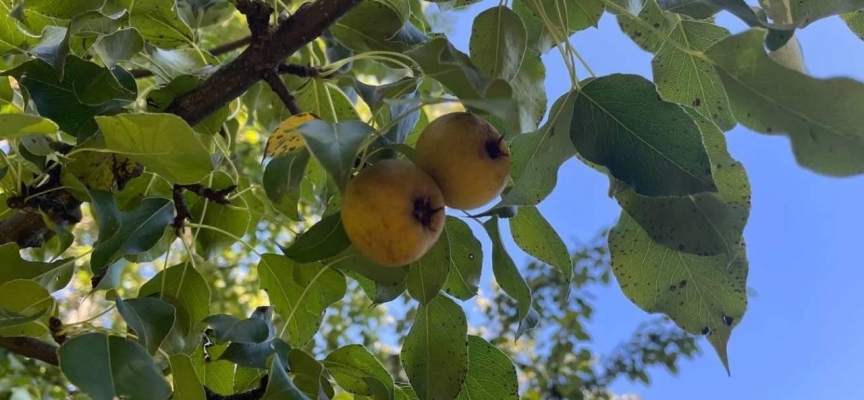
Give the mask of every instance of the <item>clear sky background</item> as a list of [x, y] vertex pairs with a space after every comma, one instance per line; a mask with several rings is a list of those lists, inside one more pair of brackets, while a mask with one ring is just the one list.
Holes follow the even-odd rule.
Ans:
[[[745, 232], [750, 263], [749, 286], [755, 290], [745, 317], [734, 332], [729, 347], [732, 374], [729, 378], [707, 341], [701, 338], [702, 356], [683, 363], [676, 377], [659, 368], [651, 371], [651, 386], [619, 381], [612, 387], [617, 393], [637, 393], [645, 400], [729, 400], [773, 400], [864, 399], [864, 386], [859, 382], [864, 371], [864, 238], [864, 177], [840, 179], [821, 176], [797, 166], [786, 137], [760, 135], [740, 126], [727, 133], [731, 154], [746, 166], [753, 189], [752, 212]], [[601, 230], [615, 224], [621, 208], [607, 196], [608, 179], [571, 158], [559, 171], [557, 189], [538, 207], [568, 244], [587, 243]], [[798, 33], [810, 73], [819, 78], [846, 76], [864, 81], [864, 42], [853, 34], [837, 16], [817, 22]], [[598, 76], [619, 72], [639, 74], [651, 78], [651, 54], [640, 49], [621, 32], [613, 16], [606, 14], [598, 28], [579, 32], [570, 39]], [[595, 320], [590, 327], [596, 351], [606, 354], [650, 317], [626, 299], [615, 283], [598, 294]], [[447, 13], [448, 37], [467, 54], [471, 22], [476, 14], [499, 3], [493, 0], [472, 6], [468, 10]], [[569, 81], [559, 53], [545, 55], [549, 104], [569, 88]], [[747, 28], [729, 14], [722, 14], [717, 21], [735, 33]], [[529, 260], [505, 234], [512, 255], [518, 263]], [[488, 265], [484, 268], [484, 281], [492, 273]], [[583, 70], [579, 78], [588, 77]]]

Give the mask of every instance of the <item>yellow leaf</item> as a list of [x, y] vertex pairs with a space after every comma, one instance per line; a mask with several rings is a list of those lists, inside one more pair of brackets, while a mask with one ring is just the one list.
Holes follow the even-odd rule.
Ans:
[[291, 152], [294, 150], [305, 146], [303, 139], [299, 132], [296, 128], [306, 122], [319, 119], [315, 114], [306, 112], [291, 116], [283, 121], [269, 138], [266, 145], [264, 153], [264, 157], [274, 157]]

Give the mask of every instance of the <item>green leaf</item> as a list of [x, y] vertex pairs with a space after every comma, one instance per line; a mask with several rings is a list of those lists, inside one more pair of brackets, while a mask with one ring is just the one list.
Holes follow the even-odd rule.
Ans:
[[60, 79], [64, 79], [63, 72], [66, 58], [69, 53], [69, 47], [67, 39], [67, 28], [58, 27], [49, 25], [44, 28], [40, 42], [31, 48], [29, 53], [43, 60], [51, 65], [55, 70], [60, 71]]
[[785, 134], [791, 139], [793, 151], [799, 163], [806, 168], [823, 174], [835, 176], [846, 176], [864, 173], [864, 123], [860, 119], [861, 115], [850, 108], [864, 100], [864, 84], [847, 78], [817, 79], [780, 66], [765, 53], [761, 44], [766, 31], [754, 29], [722, 40], [707, 50], [705, 54], [715, 65], [729, 96], [734, 115], [744, 125], [754, 131], [771, 134]]
[[625, 295], [638, 306], [649, 313], [665, 313], [682, 329], [692, 334], [708, 335], [708, 339], [728, 370], [727, 344], [733, 328], [739, 323], [745, 312], [747, 303], [746, 282], [748, 271], [748, 265], [743, 243], [735, 258], [731, 259], [724, 254], [712, 256], [701, 256], [676, 251], [655, 243], [645, 231], [623, 211], [618, 223], [609, 233], [609, 245], [614, 274]]
[[438, 296], [427, 305], [420, 305], [415, 315], [414, 323], [403, 342], [400, 359], [403, 367], [413, 387], [421, 400], [443, 399], [453, 399], [459, 394], [468, 371], [467, 326], [465, 315], [461, 307], [446, 296]]
[[174, 380], [172, 399], [177, 400], [200, 400], [205, 399], [206, 394], [201, 382], [201, 379], [195, 370], [194, 366], [190, 357], [184, 354], [176, 354], [170, 356], [171, 374]]
[[443, 289], [446, 293], [461, 300], [468, 300], [477, 294], [483, 263], [483, 253], [481, 243], [474, 235], [470, 227], [463, 221], [457, 218], [449, 216], [446, 219], [445, 228], [438, 242], [447, 242], [449, 247], [449, 256], [450, 268]]
[[97, 122], [104, 135], [107, 149], [123, 154], [128, 154], [151, 171], [174, 183], [181, 184], [196, 183], [213, 170], [209, 152], [193, 130], [180, 118], [172, 114], [128, 114], [109, 117], [98, 117]]
[[387, 51], [402, 52], [410, 48], [413, 43], [405, 43], [401, 40], [392, 40], [408, 22], [409, 10], [409, 2], [394, 0], [368, 0], [361, 3], [331, 26], [330, 30], [336, 39], [346, 47], [359, 53], [370, 51]]
[[412, 387], [408, 384], [396, 384], [395, 400], [419, 400], [418, 396]]
[[407, 279], [407, 289], [409, 294], [421, 304], [427, 304], [435, 298], [444, 285], [450, 271], [452, 264], [451, 257], [451, 244], [449, 240], [439, 238], [433, 246], [418, 260], [410, 264]]
[[457, 50], [450, 42], [443, 38], [435, 38], [420, 46], [404, 53], [414, 59], [422, 69], [425, 75], [436, 80], [446, 87], [461, 100], [470, 99], [506, 99], [512, 97], [512, 90], [506, 80], [498, 78], [490, 79], [482, 75], [475, 67], [467, 55]]
[[57, 350], [61, 370], [70, 382], [96, 400], [108, 400], [119, 397], [146, 400], [164, 400], [171, 394], [171, 388], [152, 358], [143, 347], [130, 339], [98, 333], [88, 333], [68, 340]]
[[325, 121], [333, 123], [359, 119], [358, 115], [351, 101], [341, 89], [325, 80], [315, 79], [310, 79], [296, 94], [296, 99], [298, 104], [304, 111], [311, 112], [315, 114]]
[[372, 127], [360, 121], [355, 120], [334, 124], [316, 120], [305, 123], [298, 128], [304, 139], [308, 149], [334, 179], [339, 187], [343, 190], [347, 183], [349, 175], [353, 169], [356, 156], [361, 146], [374, 131]]
[[141, 253], [155, 246], [162, 236], [166, 228], [173, 221], [174, 213], [172, 201], [162, 198], [146, 198], [134, 209], [120, 213], [121, 225], [113, 235], [107, 236], [101, 234], [91, 257], [91, 270], [97, 272], [109, 265], [123, 255]]
[[519, 396], [518, 392], [519, 388], [515, 366], [509, 357], [495, 346], [478, 336], [468, 336], [468, 358], [469, 362], [468, 371], [464, 386], [457, 400], [503, 400], [507, 399], [518, 400]]
[[829, 1], [821, 0], [798, 0], [798, 1], [788, 1], [788, 11], [792, 17], [792, 23], [798, 27], [804, 27], [820, 19], [835, 15], [847, 13], [855, 11], [864, 8], [864, 1], [860, 0], [833, 0]]
[[0, 329], [6, 329], [17, 326], [26, 324], [34, 321], [44, 316], [49, 309], [43, 309], [32, 313], [32, 315], [25, 315], [19, 313], [6, 310], [7, 309], [0, 308]]
[[698, 19], [710, 19], [722, 9], [715, 5], [709, 0], [657, 0], [661, 8], [667, 11], [689, 16]]
[[[642, 8], [636, 16], [622, 13], [617, 16], [618, 23], [623, 32], [629, 36], [638, 46], [647, 51], [654, 53], [658, 52], [665, 43], [669, 40], [669, 36], [676, 25], [676, 18], [660, 9], [655, 0], [647, 0]], [[646, 24], [652, 27], [653, 29], [646, 28]]]
[[4, 293], [0, 298], [0, 310], [16, 313], [20, 315], [30, 316], [36, 314], [40, 314], [39, 319], [22, 324], [0, 329], [0, 337], [9, 336], [19, 336], [38, 337], [49, 332], [49, 319], [57, 314], [57, 306], [54, 299], [45, 288], [33, 281], [20, 279], [6, 282], [0, 285], [0, 293]]
[[535, 326], [539, 320], [539, 316], [532, 306], [531, 290], [527, 284], [504, 246], [500, 235], [498, 217], [492, 217], [483, 224], [492, 242], [493, 247], [492, 262], [493, 273], [498, 284], [505, 293], [517, 303], [519, 326], [516, 333], [517, 340], [525, 332]]
[[404, 286], [406, 281], [409, 268], [408, 266], [394, 268], [381, 266], [373, 262], [358, 254], [353, 247], [350, 247], [338, 256], [332, 258], [336, 260], [333, 267], [345, 270], [354, 271], [370, 279], [375, 282], [388, 287], [393, 287]]
[[288, 353], [288, 362], [290, 371], [294, 374], [294, 383], [304, 392], [317, 399], [332, 399], [334, 392], [332, 386], [324, 373], [324, 366], [310, 354], [304, 351], [297, 349], [291, 349]]
[[518, 100], [520, 133], [534, 131], [545, 114], [548, 101], [545, 88], [546, 68], [540, 56], [532, 51], [527, 51], [522, 61], [521, 66], [516, 76], [511, 82], [513, 97]]
[[309, 159], [310, 153], [304, 148], [297, 150], [277, 157], [271, 160], [265, 168], [262, 180], [263, 185], [268, 198], [274, 205], [279, 204], [285, 199], [292, 196], [297, 197]]
[[104, 4], [104, 0], [79, 0], [71, 2], [64, 0], [27, 0], [26, 5], [27, 9], [48, 16], [56, 18], [69, 19], [80, 13], [101, 8]]
[[178, 16], [174, 0], [150, 0], [146, 1], [124, 0], [119, 0], [120, 4], [127, 9], [130, 17], [130, 24], [139, 31], [146, 41], [162, 49], [175, 48], [187, 44], [194, 43], [192, 30]]
[[134, 79], [126, 72], [116, 68], [111, 70], [70, 55], [66, 60], [64, 74], [66, 78], [61, 82], [55, 69], [44, 61], [35, 59], [2, 74], [15, 77], [26, 90], [40, 115], [56, 122], [62, 130], [74, 136], [95, 116], [116, 109], [127, 104], [136, 98]]
[[483, 11], [473, 20], [472, 31], [469, 45], [471, 60], [480, 72], [489, 77], [500, 78], [509, 81], [514, 78], [519, 70], [526, 51], [527, 41], [527, 34], [522, 21], [519, 16], [510, 9], [504, 6], [498, 6]]
[[203, 346], [196, 346], [196, 352], [193, 356], [193, 361], [199, 368], [198, 373], [204, 377], [204, 385], [217, 394], [226, 395], [233, 394], [233, 388], [232, 379], [235, 370], [238, 366], [229, 361], [219, 359], [228, 346], [228, 344], [219, 344], [208, 348], [209, 359], [204, 357]]
[[514, 0], [513, 7], [515, 12], [520, 15], [525, 22], [530, 46], [541, 54], [546, 52], [555, 47], [557, 43], [566, 41], [572, 34], [590, 27], [596, 27], [604, 11], [604, 0]]
[[385, 368], [368, 349], [361, 345], [351, 344], [337, 349], [327, 355], [323, 362], [324, 366], [339, 386], [350, 393], [368, 396], [373, 394], [372, 390], [364, 378], [371, 377], [383, 382], [391, 396], [395, 389], [393, 379]]
[[566, 276], [568, 283], [573, 272], [573, 267], [568, 249], [558, 234], [536, 207], [535, 206], [520, 207], [519, 212], [509, 220], [512, 237], [518, 246], [527, 253], [542, 262], [558, 268]]
[[679, 196], [718, 191], [711, 174], [710, 163], [702, 141], [701, 133], [691, 117], [678, 105], [660, 100], [653, 83], [640, 76], [634, 75], [615, 74], [594, 79], [583, 85], [575, 100], [574, 115], [591, 117], [572, 118], [570, 137], [578, 153], [588, 161], [608, 169], [613, 177], [632, 186], [637, 193], [649, 196]]
[[577, 96], [575, 92], [567, 92], [553, 104], [547, 121], [539, 130], [529, 133], [516, 136], [510, 143], [510, 148], [512, 167], [511, 178], [513, 182], [512, 187], [502, 195], [502, 200], [495, 207], [515, 205], [536, 205], [548, 196], [556, 186], [558, 170], [565, 161], [575, 155], [575, 150], [568, 134], [574, 113], [574, 105]]
[[220, 342], [255, 343], [261, 343], [267, 340], [269, 333], [269, 329], [268, 325], [263, 319], [253, 318], [240, 319], [231, 315], [223, 314], [217, 314], [206, 318], [202, 322], [207, 324], [213, 329], [216, 339]]
[[176, 309], [176, 319], [172, 333], [176, 330], [180, 337], [184, 338], [193, 331], [193, 326], [204, 319], [209, 315], [210, 303], [210, 290], [204, 277], [190, 264], [185, 263], [172, 266], [156, 274], [139, 289], [138, 298], [151, 297], [156, 297], [170, 303]]
[[[201, 247], [201, 254], [208, 259], [216, 258], [226, 249], [237, 242], [237, 238], [242, 238], [248, 230], [251, 218], [249, 211], [249, 206], [241, 196], [226, 205], [216, 203], [204, 198], [200, 198], [191, 209], [192, 219], [197, 223], [213, 227], [229, 234], [210, 229], [201, 229], [196, 233], [197, 240]], [[224, 172], [220, 171], [214, 174], [207, 185], [212, 188], [226, 188], [233, 185], [232, 179]]]
[[25, 279], [33, 281], [45, 288], [48, 292], [52, 293], [66, 287], [70, 281], [75, 267], [73, 258], [60, 259], [49, 263], [29, 261], [24, 260], [21, 256], [19, 246], [15, 243], [7, 243], [0, 246], [0, 260], [4, 260], [0, 265], [0, 285], [19, 279]]
[[175, 310], [172, 305], [157, 298], [135, 298], [124, 300], [118, 296], [115, 301], [119, 312], [130, 328], [134, 330], [138, 337], [138, 342], [147, 350], [150, 355], [155, 355], [160, 346], [174, 325], [175, 319]]
[[303, 394], [295, 385], [288, 375], [285, 366], [279, 357], [273, 357], [269, 375], [269, 381], [262, 400], [308, 400], [308, 397]]
[[[732, 129], [736, 124], [724, 87], [717, 73], [708, 62], [693, 55], [686, 53], [667, 42], [657, 53], [652, 61], [654, 80], [657, 84], [657, 89], [663, 99], [690, 107], [706, 118], [711, 120], [725, 131]], [[677, 24], [670, 34], [670, 40], [685, 44], [690, 50], [701, 52], [730, 34], [727, 30], [710, 23], [679, 19]]]
[[[318, 265], [298, 265], [286, 257], [274, 254], [263, 254], [257, 268], [261, 289], [266, 291], [271, 303], [286, 325], [283, 331], [287, 332], [287, 342], [293, 347], [301, 347], [307, 343], [318, 330], [327, 307], [345, 296], [346, 284], [344, 276], [327, 265], [322, 267]], [[304, 279], [298, 281], [297, 276]]]
[[38, 42], [38, 38], [30, 35], [18, 27], [16, 20], [11, 16], [7, 9], [3, 9], [0, 13], [0, 55], [4, 55], [12, 51], [25, 52], [29, 47]]
[[193, 29], [198, 29], [216, 24], [231, 16], [234, 10], [232, 3], [226, 0], [181, 0], [177, 2], [180, 17]]
[[298, 236], [289, 247], [282, 249], [285, 256], [299, 263], [307, 263], [317, 261], [336, 256], [350, 246], [350, 241], [345, 233], [339, 213], [335, 213], [323, 218], [303, 233]]
[[131, 60], [132, 56], [142, 51], [144, 47], [144, 40], [140, 33], [135, 29], [122, 29], [105, 36], [101, 36], [93, 45], [93, 49], [99, 56], [107, 67], [112, 67], [120, 61], [126, 61]]
[[751, 190], [747, 175], [741, 163], [732, 158], [728, 152], [724, 135], [712, 122], [697, 116], [696, 120], [702, 132], [712, 165], [712, 172], [718, 185], [719, 193], [704, 193], [683, 197], [653, 198], [636, 194], [630, 189], [615, 196], [624, 210], [638, 223], [654, 241], [671, 249], [694, 254], [705, 255], [724, 254], [728, 257], [734, 257], [740, 248], [743, 231], [750, 213]]
[[860, 39], [864, 40], [864, 9], [860, 9], [858, 10], [841, 15], [841, 17], [846, 24], [852, 32], [856, 34]]

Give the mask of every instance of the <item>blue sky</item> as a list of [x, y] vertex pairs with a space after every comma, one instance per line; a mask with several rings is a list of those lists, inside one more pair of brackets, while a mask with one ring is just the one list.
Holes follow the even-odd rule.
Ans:
[[[620, 381], [614, 387], [618, 393], [638, 393], [644, 400], [783, 399], [864, 399], [864, 387], [857, 382], [864, 367], [864, 321], [860, 307], [864, 302], [864, 254], [861, 231], [864, 220], [864, 177], [841, 179], [824, 177], [803, 169], [796, 164], [786, 137], [760, 135], [740, 126], [727, 133], [731, 154], [746, 165], [753, 189], [752, 214], [744, 236], [749, 245], [750, 273], [748, 285], [756, 290], [745, 317], [734, 333], [729, 346], [732, 377], [728, 377], [707, 342], [702, 339], [703, 356], [683, 364], [679, 375], [673, 376], [662, 370], [652, 371], [653, 385], [646, 386]], [[559, 172], [557, 189], [538, 207], [567, 243], [589, 242], [600, 230], [615, 224], [620, 208], [607, 195], [608, 179], [574, 160], [567, 162]], [[799, 33], [809, 73], [818, 77], [848, 76], [864, 81], [864, 43], [848, 30], [838, 17], [818, 21]], [[641, 50], [621, 33], [613, 17], [605, 15], [598, 29], [583, 30], [570, 39], [598, 76], [622, 71], [651, 77], [650, 54]], [[597, 312], [591, 328], [596, 349], [602, 353], [611, 350], [649, 316], [627, 300], [615, 284], [598, 293]], [[486, 1], [461, 12], [448, 12], [449, 38], [466, 53], [472, 18], [498, 1]], [[557, 52], [544, 56], [547, 63], [547, 89], [550, 103], [570, 87], [565, 68]], [[746, 27], [727, 14], [717, 20], [735, 33]], [[510, 240], [509, 249], [517, 262], [529, 260]], [[487, 265], [483, 275], [491, 275]]]

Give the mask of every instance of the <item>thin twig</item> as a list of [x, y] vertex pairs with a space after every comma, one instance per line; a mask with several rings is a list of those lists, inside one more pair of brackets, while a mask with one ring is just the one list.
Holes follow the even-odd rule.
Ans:
[[308, 65], [303, 65], [287, 63], [281, 63], [277, 68], [278, 73], [283, 74], [287, 74], [294, 75], [300, 77], [307, 77], [311, 78], [318, 77], [320, 73], [319, 69], [315, 67]]
[[263, 79], [266, 81], [271, 88], [279, 97], [292, 115], [296, 115], [302, 112], [302, 110], [297, 103], [295, 97], [290, 92], [276, 70], [268, 70], [262, 74]]
[[247, 17], [247, 21], [251, 34], [252, 42], [258, 42], [268, 34], [270, 29], [270, 17], [274, 10], [272, 6], [264, 2], [257, 0], [235, 0], [235, 7], [239, 12]]

